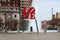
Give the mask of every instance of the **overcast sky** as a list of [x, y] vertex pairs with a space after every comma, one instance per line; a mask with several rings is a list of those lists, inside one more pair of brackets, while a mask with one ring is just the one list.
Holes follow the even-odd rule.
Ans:
[[[57, 13], [55, 12], [60, 12], [60, 0], [33, 0], [32, 6], [34, 6], [36, 11], [35, 14], [36, 12], [36, 18], [38, 22], [38, 26], [40, 30], [41, 26], [41, 21], [44, 20], [49, 20], [53, 17], [52, 16], [51, 10], [52, 12], [51, 8], [53, 8], [53, 14]], [[35, 31], [36, 31], [36, 27], [34, 19], [33, 22], [32, 20], [30, 26], [33, 26], [34, 30]]]

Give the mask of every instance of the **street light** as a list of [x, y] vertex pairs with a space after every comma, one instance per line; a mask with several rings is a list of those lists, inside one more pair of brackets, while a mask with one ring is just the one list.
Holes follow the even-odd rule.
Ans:
[[38, 34], [39, 32], [38, 27], [37, 20], [35, 19], [37, 31]]
[[[6, 26], [6, 23], [7, 21], [6, 21], [6, 17], [7, 17], [6, 11], [5, 11], [5, 33], [7, 33], [7, 26]], [[5, 9], [6, 10], [6, 9]]]
[[53, 16], [54, 18], [53, 12], [53, 8], [51, 8], [52, 10], [52, 27], [54, 27], [53, 20], [54, 22]]

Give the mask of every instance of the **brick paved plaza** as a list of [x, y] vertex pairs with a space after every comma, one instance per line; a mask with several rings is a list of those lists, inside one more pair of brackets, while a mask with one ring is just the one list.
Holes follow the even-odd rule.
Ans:
[[0, 36], [0, 40], [60, 40], [60, 33], [45, 33], [47, 34], [42, 33], [36, 34], [38, 33], [13, 33], [3, 34], [5, 33], [2, 34], [1, 32]]

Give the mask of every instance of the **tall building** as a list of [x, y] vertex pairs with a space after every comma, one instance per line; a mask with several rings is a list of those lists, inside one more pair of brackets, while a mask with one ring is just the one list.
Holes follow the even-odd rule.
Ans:
[[60, 12], [56, 12], [55, 17], [56, 18], [58, 18], [59, 20], [60, 16]]
[[[11, 29], [17, 29], [17, 26], [16, 26], [18, 24], [18, 22], [20, 22], [20, 25], [19, 26], [20, 26], [20, 29], [23, 29], [24, 28], [24, 31], [28, 26], [27, 27], [28, 23], [27, 23], [28, 21], [24, 20], [24, 23], [22, 23], [24, 18], [21, 17], [24, 17], [23, 11], [25, 11], [23, 10], [25, 6], [27, 9], [31, 7], [32, 4], [32, 0], [0, 0], [0, 16], [1, 18], [0, 19], [2, 18], [3, 21], [2, 21], [3, 23], [6, 26], [8, 25], [9, 28], [11, 28]], [[22, 25], [22, 24], [24, 24]], [[28, 11], [28, 10], [27, 11]], [[23, 26], [24, 25], [24, 26]]]
[[32, 3], [32, 0], [20, 0], [20, 7], [19, 5], [20, 9], [20, 19], [21, 17], [20, 23], [21, 25], [19, 26], [23, 26], [19, 28], [26, 30], [24, 29], [28, 28], [28, 24], [29, 26], [28, 21], [29, 20], [24, 20], [23, 16], [24, 18], [24, 7], [26, 7], [26, 11], [29, 11], [27, 10], [31, 7]]
[[[57, 30], [57, 26], [60, 31], [60, 26], [59, 28], [60, 24], [60, 12], [55, 12], [57, 13], [52, 15], [52, 19], [47, 21], [47, 26], [48, 24], [47, 28], [50, 30], [53, 30], [51, 29], [56, 30]], [[44, 21], [42, 21], [42, 29], [43, 27], [44, 23], [43, 25]]]

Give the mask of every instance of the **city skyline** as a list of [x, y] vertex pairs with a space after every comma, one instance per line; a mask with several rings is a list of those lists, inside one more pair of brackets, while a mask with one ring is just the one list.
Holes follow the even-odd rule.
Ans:
[[[36, 11], [36, 18], [38, 22], [38, 26], [40, 31], [41, 31], [41, 21], [45, 20], [49, 20], [52, 19], [52, 9], [50, 8], [53, 8], [53, 14], [57, 13], [55, 12], [60, 12], [60, 8], [59, 3], [60, 5], [60, 0], [33, 0], [33, 2], [32, 6], [34, 6]], [[30, 25], [31, 27], [32, 25], [34, 30], [32, 31], [36, 31], [35, 21], [33, 20]], [[36, 2], [37, 2], [37, 3], [36, 4]]]
[[[48, 20], [52, 19], [52, 9], [50, 8], [53, 8], [53, 14], [57, 13], [55, 12], [60, 12], [60, 8], [59, 3], [60, 5], [60, 0], [32, 0], [33, 2], [32, 3], [32, 7], [36, 8], [35, 9], [36, 17], [39, 30], [41, 31], [41, 21], [46, 20]], [[36, 32], [37, 30], [36, 29], [36, 25], [35, 20], [28, 20], [30, 21], [29, 30], [30, 30], [31, 25], [33, 27], [33, 31]], [[0, 5], [1, 7], [1, 3]], [[4, 5], [5, 5], [5, 4], [4, 3]], [[9, 5], [10, 5], [10, 4], [9, 3]], [[13, 4], [13, 6], [14, 6], [14, 5]], [[17, 5], [16, 4], [16, 6], [17, 6]]]

